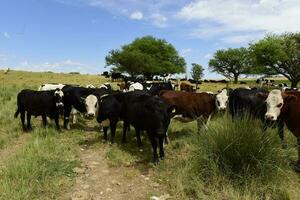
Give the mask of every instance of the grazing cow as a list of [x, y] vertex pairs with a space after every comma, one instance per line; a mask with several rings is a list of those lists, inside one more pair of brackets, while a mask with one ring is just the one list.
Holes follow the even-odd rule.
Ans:
[[216, 103], [216, 99], [215, 95], [213, 95], [206, 93], [191, 93], [179, 91], [170, 91], [162, 90], [158, 95], [169, 105], [175, 107], [176, 111], [173, 116], [177, 115], [175, 119], [182, 120], [180, 121], [186, 122], [191, 121], [196, 119], [198, 126], [198, 132], [202, 126], [206, 124], [217, 109]]
[[[237, 88], [230, 93], [229, 98], [229, 110], [231, 115], [233, 119], [236, 117], [242, 117], [246, 115], [250, 115], [250, 117], [252, 117], [260, 119], [263, 123], [263, 131], [265, 131], [266, 130], [268, 126], [273, 125], [265, 120], [264, 116], [267, 109], [267, 107], [265, 103], [261, 98], [257, 97], [257, 94], [267, 94], [267, 91], [263, 89], [252, 88], [251, 90], [242, 88]], [[285, 147], [284, 138], [284, 124], [281, 119], [276, 123], [278, 130], [278, 134], [282, 142], [283, 147]]]
[[[159, 154], [161, 159], [165, 158], [164, 157], [163, 140], [165, 139], [167, 130], [170, 122], [170, 117], [172, 110], [169, 106], [163, 102], [160, 98], [156, 96], [152, 96], [148, 93], [143, 91], [131, 91], [133, 92], [115, 94], [101, 97], [100, 100], [97, 121], [103, 125], [110, 126], [111, 130], [111, 141], [114, 142], [114, 139], [117, 121], [120, 117], [124, 121], [123, 128], [123, 137], [122, 141], [125, 142], [126, 140], [126, 132], [130, 124], [135, 128], [137, 137], [138, 146], [142, 145], [140, 137], [140, 131], [146, 130], [153, 149], [153, 162], [157, 164], [159, 160], [157, 152], [157, 146], [159, 146]], [[107, 127], [104, 130], [104, 138], [107, 139]], [[158, 144], [156, 143], [158, 138]]]
[[64, 102], [65, 102], [64, 111], [64, 128], [69, 129], [70, 129], [69, 122], [69, 118], [72, 108], [74, 108], [78, 111], [85, 114], [86, 117], [91, 118], [95, 117], [97, 113], [96, 113], [98, 105], [98, 100], [102, 95], [111, 93], [113, 91], [103, 88], [91, 88], [77, 87], [67, 86], [62, 89], [65, 95]]
[[265, 93], [259, 93], [258, 96], [264, 100], [265, 100], [267, 107], [266, 111], [264, 116], [266, 120], [276, 121], [277, 120], [281, 120], [286, 124], [288, 128], [294, 135], [297, 139], [298, 153], [298, 160], [296, 166], [297, 171], [299, 171], [300, 169], [300, 125], [299, 121], [300, 117], [300, 92], [282, 92], [279, 90], [272, 90], [269, 94]]
[[[30, 121], [31, 119], [31, 115], [38, 116], [42, 116], [44, 126], [48, 125], [47, 124], [47, 116], [55, 120], [55, 123], [58, 130], [60, 129], [59, 122], [59, 115], [62, 111], [64, 106], [63, 101], [64, 93], [59, 89], [48, 91], [36, 91], [27, 89], [23, 89], [17, 96], [17, 110], [14, 115], [16, 119], [20, 112], [21, 124], [22, 122], [22, 127], [24, 131], [32, 129]], [[27, 112], [27, 128], [25, 125], [25, 112]]]
[[181, 83], [180, 86], [180, 91], [190, 92], [194, 92], [195, 90], [193, 86], [189, 84], [185, 83]]
[[244, 81], [240, 81], [240, 84], [243, 85], [247, 84], [248, 83]]

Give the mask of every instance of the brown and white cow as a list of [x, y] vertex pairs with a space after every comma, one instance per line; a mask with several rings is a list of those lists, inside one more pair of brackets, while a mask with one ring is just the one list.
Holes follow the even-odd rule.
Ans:
[[297, 91], [291, 92], [283, 92], [277, 89], [278, 90], [273, 90], [268, 94], [259, 94], [258, 96], [266, 100], [267, 110], [265, 114], [265, 119], [273, 121], [275, 121], [280, 117], [284, 122], [297, 139], [298, 149], [298, 153], [297, 170], [299, 170], [300, 164], [300, 92], [295, 92]]
[[183, 82], [180, 84], [180, 91], [191, 92], [195, 92], [194, 86]]
[[202, 126], [206, 126], [211, 116], [217, 109], [216, 100], [215, 95], [210, 94], [206, 93], [193, 93], [177, 91], [163, 90], [158, 94], [165, 102], [171, 106], [175, 106], [176, 110], [173, 114], [174, 119], [177, 119], [183, 122], [187, 122], [197, 120], [198, 132]]

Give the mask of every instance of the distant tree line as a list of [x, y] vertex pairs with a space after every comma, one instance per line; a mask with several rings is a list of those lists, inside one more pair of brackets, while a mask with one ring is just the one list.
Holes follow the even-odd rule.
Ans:
[[209, 67], [211, 71], [218, 73], [237, 83], [238, 79], [241, 75], [276, 75], [280, 74], [290, 80], [292, 87], [297, 87], [297, 85], [300, 80], [300, 33], [285, 33], [280, 35], [272, 34], [268, 35], [264, 38], [254, 43], [250, 43], [248, 47], [234, 48], [225, 49], [216, 51], [209, 63]]

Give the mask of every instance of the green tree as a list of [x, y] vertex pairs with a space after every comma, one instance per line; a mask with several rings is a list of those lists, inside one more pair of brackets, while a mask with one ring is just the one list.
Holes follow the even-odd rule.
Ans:
[[251, 53], [255, 59], [255, 61], [260, 68], [261, 73], [269, 72], [283, 75], [289, 80], [291, 81], [291, 87], [297, 87], [297, 85], [300, 80], [300, 33], [286, 33], [281, 35], [268, 35], [263, 39], [257, 42], [250, 45], [250, 49]]
[[192, 78], [196, 81], [196, 91], [198, 86], [199, 81], [203, 76], [203, 72], [204, 70], [202, 66], [200, 64], [192, 63], [192, 67], [191, 74]]
[[174, 46], [162, 39], [157, 39], [151, 36], [147, 36], [135, 39], [132, 43], [122, 46], [121, 49], [111, 50], [106, 57], [106, 66], [113, 66], [113, 70], [116, 70], [122, 72], [126, 72], [133, 76], [139, 74], [144, 74], [152, 76], [155, 75], [160, 75], [169, 73], [172, 74], [177, 73], [181, 73], [185, 72], [186, 63], [183, 57], [180, 56]]
[[212, 59], [210, 59], [209, 63], [209, 67], [213, 73], [214, 72], [215, 72], [220, 74], [231, 80], [232, 79], [234, 79], [234, 83], [237, 83], [240, 76], [241, 75], [250, 73], [250, 65], [251, 63], [249, 57], [249, 52], [247, 48], [242, 47], [240, 48], [230, 48], [226, 50], [217, 50]]

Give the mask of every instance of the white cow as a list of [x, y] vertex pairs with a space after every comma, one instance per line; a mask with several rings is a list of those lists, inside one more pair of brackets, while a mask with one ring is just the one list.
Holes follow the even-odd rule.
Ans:
[[144, 88], [142, 84], [138, 82], [136, 82], [131, 84], [130, 83], [129, 90], [128, 91], [143, 90], [143, 88]]
[[225, 111], [227, 107], [228, 98], [229, 98], [227, 89], [224, 89], [217, 94], [216, 95], [216, 105], [217, 109], [221, 111]]
[[38, 91], [46, 91], [58, 89], [62, 89], [65, 85], [66, 84], [43, 84], [39, 86]]
[[86, 116], [90, 118], [92, 118], [96, 116], [97, 116], [98, 108], [98, 100], [96, 96], [94, 95], [88, 95], [84, 100], [86, 109], [87, 111]]

